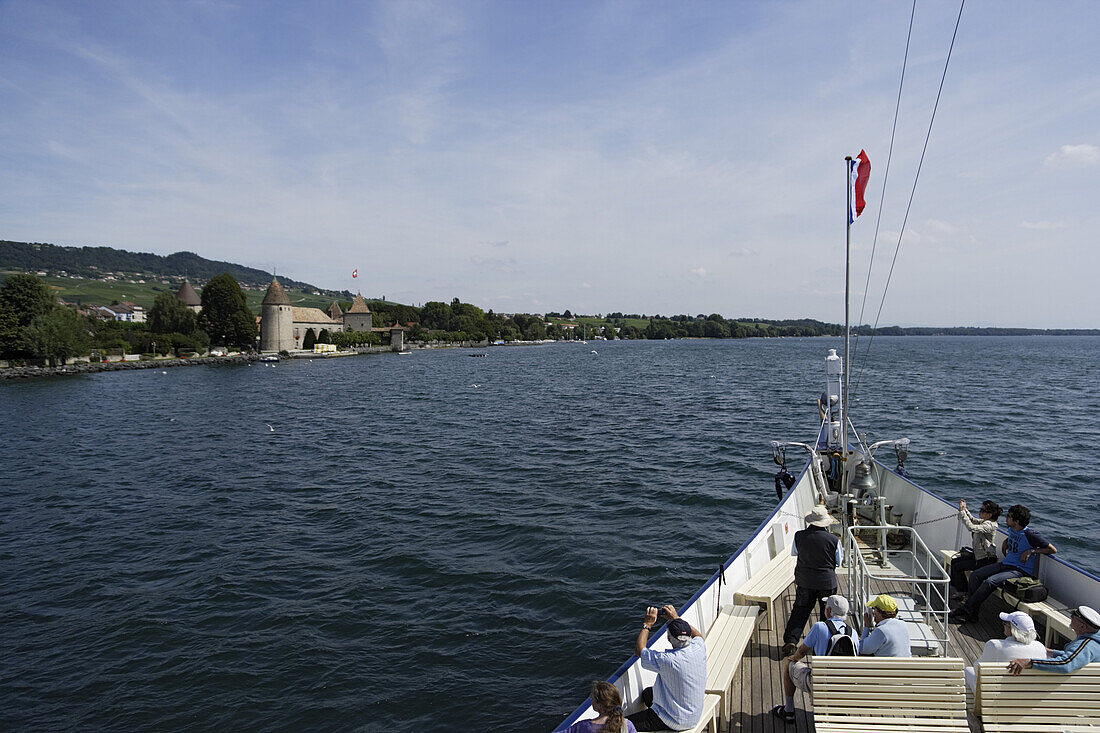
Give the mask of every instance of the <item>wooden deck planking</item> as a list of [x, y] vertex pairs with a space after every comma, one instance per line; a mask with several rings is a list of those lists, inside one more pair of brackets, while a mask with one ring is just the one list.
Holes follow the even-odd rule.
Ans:
[[[797, 690], [795, 697], [796, 719], [795, 725], [787, 725], [769, 715], [771, 708], [784, 702], [779, 658], [782, 645], [782, 630], [794, 600], [793, 582], [778, 600], [777, 628], [764, 629], [748, 646], [746, 655], [734, 680], [732, 698], [734, 705], [740, 704], [740, 710], [734, 709], [727, 733], [814, 733], [811, 696]], [[987, 640], [1001, 637], [1002, 623], [996, 614], [1009, 608], [1002, 602], [993, 597], [983, 605], [978, 620], [951, 626], [951, 642], [946, 654], [966, 659], [969, 666], [980, 654]], [[972, 733], [982, 733], [980, 724], [971, 717], [969, 721]], [[847, 579], [845, 574], [838, 574], [841, 585], [840, 592], [846, 594]], [[816, 608], [801, 636], [808, 631], [810, 623], [819, 620]], [[891, 583], [882, 583], [882, 588], [875, 588], [875, 592], [889, 592]], [[972, 706], [972, 699], [968, 693], [968, 711]]]

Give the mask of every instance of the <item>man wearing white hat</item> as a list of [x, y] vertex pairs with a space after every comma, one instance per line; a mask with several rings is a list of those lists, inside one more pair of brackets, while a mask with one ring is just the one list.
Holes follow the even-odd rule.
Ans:
[[824, 505], [818, 505], [805, 516], [806, 528], [795, 533], [792, 550], [792, 554], [797, 556], [794, 578], [796, 589], [795, 599], [783, 636], [782, 656], [786, 658], [794, 654], [815, 603], [819, 604], [821, 617], [825, 617], [824, 600], [837, 592], [837, 581], [835, 569], [842, 561], [842, 550], [838, 537], [826, 529], [835, 522]]
[[1071, 612], [1070, 628], [1077, 634], [1076, 638], [1067, 644], [1064, 651], [1053, 655], [1046, 659], [1027, 659], [1019, 658], [1011, 660], [1007, 668], [1012, 674], [1019, 675], [1023, 669], [1031, 668], [1048, 672], [1065, 673], [1073, 671], [1093, 662], [1100, 662], [1100, 613], [1088, 606], [1081, 606]]
[[[1028, 614], [1021, 610], [1009, 613], [1000, 612], [999, 617], [1004, 623], [1005, 639], [991, 639], [987, 641], [980, 657], [976, 660], [975, 665], [985, 662], [1009, 661], [1013, 659], [1044, 659], [1047, 655], [1047, 651], [1043, 643], [1037, 640], [1037, 634], [1033, 620]], [[964, 672], [965, 683], [971, 690], [975, 690], [976, 680], [975, 667], [965, 667]]]

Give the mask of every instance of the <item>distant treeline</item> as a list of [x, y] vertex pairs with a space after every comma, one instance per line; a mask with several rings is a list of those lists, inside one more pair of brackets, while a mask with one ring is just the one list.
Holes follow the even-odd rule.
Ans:
[[[662, 316], [616, 312], [591, 317], [570, 312], [503, 316], [455, 299], [449, 304], [439, 301], [427, 302], [421, 308], [380, 300], [367, 300], [377, 326], [399, 324], [417, 326], [410, 335], [450, 333], [457, 339], [564, 339], [601, 336], [628, 339], [794, 337], [843, 335], [843, 326], [810, 319], [773, 320], [749, 317], [728, 319], [719, 314]], [[273, 274], [228, 262], [210, 260], [188, 251], [165, 256], [132, 252], [106, 247], [65, 247], [42, 243], [25, 243], [0, 240], [0, 270], [53, 271], [95, 278], [111, 273], [145, 274], [154, 277], [185, 277], [204, 283], [224, 273], [249, 286], [267, 286]], [[972, 336], [1063, 335], [1100, 335], [1100, 329], [1042, 329], [954, 327], [941, 328], [892, 326], [873, 329], [868, 324], [852, 328], [855, 334], [899, 336], [928, 335]], [[280, 282], [287, 288], [319, 291], [315, 286], [279, 275]], [[353, 296], [350, 292], [320, 291], [343, 296], [346, 311]]]
[[[130, 252], [109, 247], [67, 247], [44, 243], [28, 243], [0, 240], [0, 269], [12, 269], [34, 272], [38, 271], [65, 272], [91, 278], [100, 278], [104, 275], [116, 272], [145, 274], [163, 277], [187, 277], [194, 281], [206, 282], [218, 275], [228, 273], [239, 282], [252, 286], [264, 286], [271, 283], [272, 273], [228, 262], [209, 260], [191, 252], [179, 252], [166, 256], [147, 253]], [[280, 281], [286, 287], [302, 289], [317, 289], [311, 285], [280, 276]]]
[[959, 336], [1028, 336], [1037, 335], [1060, 336], [1079, 336], [1084, 335], [1093, 336], [1100, 335], [1100, 329], [1039, 329], [1017, 328], [975, 327], [915, 327], [903, 328], [895, 326], [873, 329], [869, 326], [865, 325], [852, 330], [860, 335], [867, 335], [918, 336], [938, 335]]

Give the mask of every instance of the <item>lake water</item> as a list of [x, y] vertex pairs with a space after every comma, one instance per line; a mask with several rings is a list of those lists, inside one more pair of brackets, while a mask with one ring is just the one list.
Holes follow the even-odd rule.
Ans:
[[[549, 730], [586, 697], [590, 680], [609, 676], [629, 656], [645, 605], [682, 604], [754, 530], [774, 505], [770, 440], [813, 440], [827, 348], [843, 346], [836, 338], [724, 341], [622, 342], [436, 351], [261, 365], [146, 370], [0, 384], [4, 480], [0, 486], [0, 559], [3, 606], [0, 729]], [[911, 437], [910, 477], [945, 498], [1030, 504], [1035, 526], [1060, 548], [1062, 558], [1100, 572], [1100, 393], [1097, 389], [1100, 337], [877, 338], [853, 408], [853, 420], [872, 439]]]

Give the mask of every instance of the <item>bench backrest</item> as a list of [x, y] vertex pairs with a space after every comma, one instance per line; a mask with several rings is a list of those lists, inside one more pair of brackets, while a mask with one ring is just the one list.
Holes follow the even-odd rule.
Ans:
[[917, 718], [936, 718], [965, 721], [965, 687], [963, 681], [964, 660], [957, 658], [828, 657], [814, 656], [812, 662], [814, 716], [850, 716]]
[[1093, 663], [1071, 673], [1063, 674], [1027, 669], [1020, 676], [1007, 673], [1005, 662], [989, 662], [977, 665], [977, 683], [975, 693], [975, 710], [981, 718], [985, 731], [1025, 731], [1032, 733], [1048, 728], [1060, 731], [1072, 727], [1095, 725], [1100, 731], [1100, 663]]

